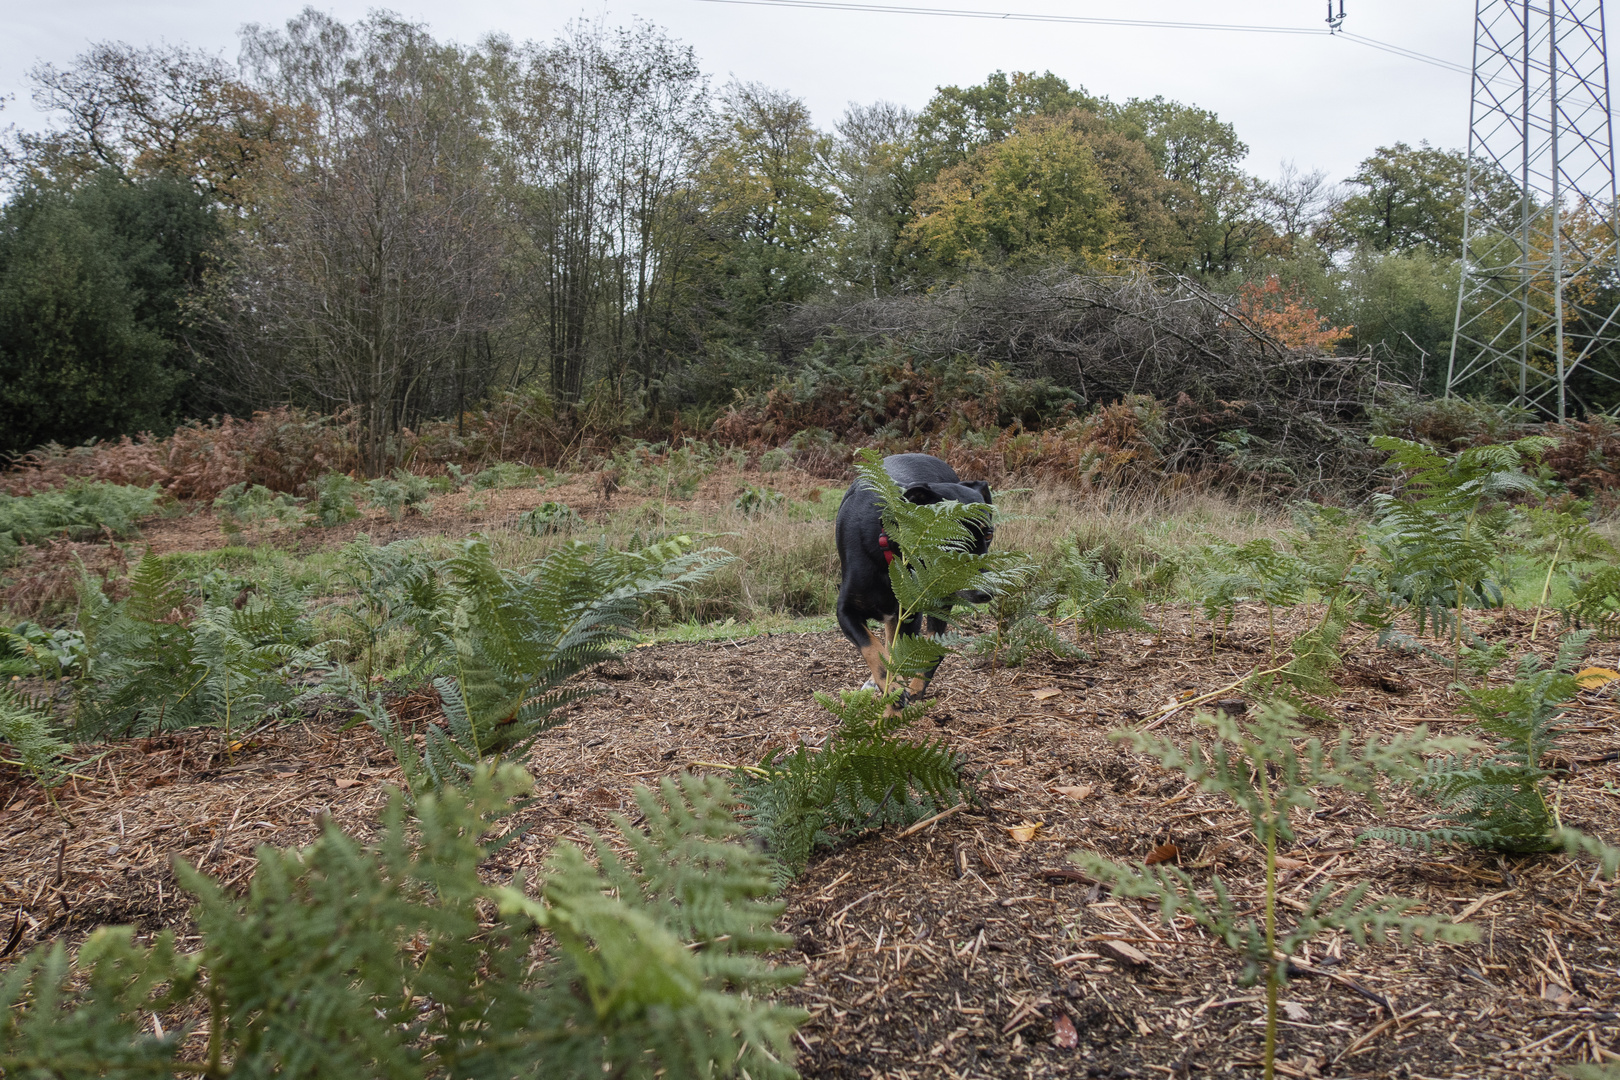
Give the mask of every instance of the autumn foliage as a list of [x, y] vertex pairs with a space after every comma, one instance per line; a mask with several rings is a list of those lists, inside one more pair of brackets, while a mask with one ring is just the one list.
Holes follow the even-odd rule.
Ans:
[[1329, 352], [1352, 335], [1353, 327], [1331, 327], [1316, 309], [1305, 302], [1296, 286], [1284, 287], [1274, 274], [1262, 283], [1246, 283], [1240, 288], [1238, 302], [1233, 311], [1234, 321], [1261, 331], [1289, 349], [1313, 349]]

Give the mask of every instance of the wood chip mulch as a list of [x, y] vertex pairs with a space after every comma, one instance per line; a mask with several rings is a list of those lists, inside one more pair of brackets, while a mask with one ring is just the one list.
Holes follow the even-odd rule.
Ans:
[[[1244, 612], [1212, 653], [1207, 622], [1194, 642], [1172, 610], [1162, 637], [1139, 633], [1104, 637], [1091, 661], [1036, 661], [1014, 670], [947, 660], [925, 728], [944, 735], [979, 774], [980, 804], [905, 835], [890, 829], [821, 856], [787, 891], [780, 926], [796, 943], [777, 959], [805, 968], [805, 980], [782, 996], [814, 1014], [802, 1031], [799, 1067], [807, 1077], [1257, 1076], [1264, 1017], [1260, 988], [1243, 985], [1241, 963], [1184, 921], [1165, 927], [1154, 908], [1111, 898], [1075, 874], [1065, 855], [1084, 849], [1123, 859], [1168, 856], [1196, 875], [1219, 871], [1240, 901], [1258, 902], [1264, 865], [1236, 808], [1110, 740], [1110, 731], [1156, 717], [1174, 699], [1220, 689], [1268, 658], [1264, 613]], [[1299, 842], [1283, 862], [1282, 914], [1329, 881], [1422, 900], [1425, 911], [1479, 926], [1478, 944], [1357, 944], [1329, 934], [1311, 944], [1285, 994], [1279, 1074], [1287, 1077], [1553, 1077], [1560, 1065], [1620, 1058], [1620, 947], [1612, 936], [1611, 885], [1566, 856], [1506, 857], [1479, 851], [1403, 849], [1355, 838], [1377, 820], [1361, 798], [1326, 791], [1315, 812], [1296, 820]], [[253, 733], [231, 754], [217, 732], [195, 731], [115, 744], [59, 795], [60, 815], [18, 776], [0, 777], [0, 944], [9, 956], [59, 937], [72, 942], [103, 922], [188, 931], [187, 904], [168, 867], [177, 856], [238, 887], [252, 874], [255, 846], [309, 843], [325, 817], [366, 836], [399, 772], [375, 735], [318, 719]], [[551, 846], [629, 806], [631, 789], [699, 762], [755, 763], [768, 748], [824, 738], [832, 721], [811, 694], [857, 686], [865, 672], [853, 650], [834, 633], [638, 648], [594, 673], [606, 689], [538, 744], [530, 763], [539, 797], [523, 815], [532, 831], [498, 856], [495, 875], [535, 870]], [[1423, 722], [1448, 733], [1459, 728], [1449, 666], [1363, 647], [1341, 673], [1342, 694], [1323, 704], [1358, 736], [1391, 735]], [[1558, 807], [1566, 823], [1620, 843], [1620, 711], [1613, 686], [1584, 694], [1572, 711]], [[1478, 631], [1525, 646], [1530, 621], [1514, 612], [1482, 617]], [[1430, 808], [1392, 788], [1383, 822], [1418, 825]], [[1185, 708], [1156, 728], [1173, 739], [1194, 734]], [[1620, 646], [1595, 643], [1588, 663], [1620, 667]]]

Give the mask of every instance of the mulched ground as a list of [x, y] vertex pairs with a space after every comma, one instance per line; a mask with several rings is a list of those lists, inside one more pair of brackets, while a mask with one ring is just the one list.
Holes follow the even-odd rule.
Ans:
[[[1171, 843], [1183, 868], [1219, 871], [1240, 898], [1255, 899], [1264, 874], [1244, 821], [1224, 799], [1199, 792], [1108, 738], [1111, 731], [1155, 716], [1180, 694], [1218, 690], [1267, 658], [1264, 615], [1247, 611], [1211, 658], [1207, 622], [1194, 642], [1172, 611], [1164, 639], [1139, 633], [1105, 638], [1093, 661], [1036, 662], [1012, 671], [947, 660], [927, 729], [944, 735], [980, 773], [981, 804], [903, 837], [891, 829], [820, 857], [788, 891], [780, 925], [796, 942], [779, 960], [804, 967], [805, 980], [784, 996], [815, 1014], [803, 1031], [799, 1068], [814, 1077], [1253, 1076], [1263, 1033], [1258, 989], [1242, 985], [1240, 964], [1185, 923], [1164, 927], [1154, 909], [1112, 899], [1063, 871], [1073, 850], [1137, 859]], [[1564, 856], [1513, 859], [1471, 851], [1418, 852], [1354, 839], [1375, 820], [1361, 799], [1327, 792], [1286, 855], [1283, 910], [1330, 881], [1421, 899], [1429, 912], [1469, 920], [1482, 930], [1477, 945], [1367, 945], [1327, 936], [1310, 945], [1307, 974], [1288, 985], [1280, 1071], [1284, 1076], [1549, 1076], [1566, 1063], [1620, 1058], [1620, 971], [1606, 883]], [[216, 732], [192, 732], [114, 745], [59, 795], [60, 815], [13, 776], [0, 790], [0, 943], [8, 956], [59, 936], [74, 941], [102, 922], [189, 927], [168, 864], [179, 856], [236, 886], [250, 875], [255, 845], [308, 843], [326, 816], [364, 836], [398, 775], [386, 750], [370, 732], [317, 719], [250, 734], [231, 755]], [[630, 789], [699, 762], [753, 763], [770, 747], [823, 738], [832, 722], [811, 695], [859, 684], [865, 666], [836, 634], [807, 634], [635, 649], [595, 673], [606, 689], [539, 744], [530, 762], [540, 797], [527, 813], [534, 830], [493, 868], [499, 875], [537, 867], [552, 844], [631, 806]], [[1456, 731], [1448, 667], [1364, 650], [1343, 674], [1344, 692], [1329, 709], [1359, 736], [1402, 732], [1421, 722]], [[1617, 764], [1602, 759], [1618, 748], [1620, 713], [1613, 689], [1582, 695], [1567, 739], [1570, 774], [1558, 794], [1564, 821], [1616, 842]], [[1528, 637], [1526, 619], [1512, 612], [1479, 623], [1486, 636]], [[1392, 791], [1387, 821], [1417, 823], [1425, 809]], [[1174, 739], [1193, 733], [1186, 709], [1157, 728]], [[1620, 648], [1596, 646], [1588, 662], [1617, 666]], [[1059, 1047], [1054, 1035], [1071, 1024], [1078, 1046]]]

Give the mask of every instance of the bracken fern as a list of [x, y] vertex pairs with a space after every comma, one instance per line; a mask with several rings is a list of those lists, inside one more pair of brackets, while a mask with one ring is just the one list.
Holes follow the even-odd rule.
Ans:
[[[417, 799], [415, 829], [408, 829], [401, 799], [389, 804], [381, 840], [368, 849], [333, 827], [305, 850], [259, 849], [258, 869], [244, 897], [181, 865], [180, 880], [200, 898], [195, 913], [201, 949], [180, 954], [169, 931], [140, 946], [129, 927], [95, 931], [71, 963], [61, 943], [18, 961], [0, 981], [0, 1068], [7, 1076], [153, 1076], [391, 1078], [617, 1077], [718, 1080], [737, 1075], [773, 1080], [792, 1078], [790, 1038], [805, 1014], [761, 1001], [759, 995], [798, 978], [795, 969], [771, 969], [759, 955], [787, 943], [770, 926], [781, 905], [763, 902], [771, 884], [763, 857], [738, 844], [723, 785], [687, 779], [637, 794], [647, 830], [616, 821], [626, 858], [597, 838], [595, 863], [568, 844], [554, 854], [534, 896], [520, 879], [505, 887], [484, 884], [479, 866], [511, 837], [489, 841], [514, 796], [533, 787], [531, 778], [511, 767], [476, 771], [465, 793], [453, 790]], [[187, 1025], [154, 1035], [150, 1017], [170, 1010], [209, 1017], [206, 1050], [187, 1054]], [[553, 948], [537, 955], [530, 936], [537, 929], [549, 934]]]
[[1545, 669], [1535, 654], [1521, 656], [1516, 680], [1509, 687], [1457, 688], [1463, 699], [1462, 712], [1475, 718], [1474, 728], [1494, 741], [1486, 753], [1455, 753], [1431, 760], [1414, 782], [1414, 790], [1434, 798], [1441, 808], [1438, 825], [1427, 829], [1381, 828], [1368, 831], [1366, 836], [1429, 849], [1435, 843], [1457, 843], [1510, 852], [1548, 851], [1565, 846], [1562, 829], [1547, 799], [1546, 782], [1552, 774], [1540, 763], [1556, 747], [1563, 704], [1574, 697], [1578, 688], [1572, 672], [1590, 634], [1578, 631], [1565, 636], [1553, 665]]
[[815, 850], [834, 845], [870, 829], [917, 821], [968, 792], [962, 776], [962, 761], [942, 740], [913, 742], [893, 737], [925, 713], [929, 703], [912, 704], [890, 715], [884, 707], [892, 699], [861, 689], [841, 693], [838, 699], [818, 693], [815, 699], [838, 718], [838, 726], [821, 747], [812, 749], [801, 742], [790, 753], [770, 752], [758, 766], [737, 770], [745, 822], [779, 864], [783, 881], [802, 870]]
[[[688, 589], [731, 559], [716, 549], [694, 550], [691, 538], [678, 537], [625, 551], [575, 541], [553, 550], [528, 570], [501, 569], [495, 563], [486, 540], [468, 540], [441, 566], [442, 587], [425, 642], [426, 668], [441, 699], [448, 727], [428, 726], [419, 761], [380, 703], [357, 683], [337, 675], [331, 686], [348, 692], [366, 718], [392, 742], [417, 791], [461, 781], [487, 756], [522, 755], [539, 735], [561, 721], [560, 708], [599, 691], [570, 679], [581, 671], [608, 658], [620, 643], [632, 637], [644, 601]], [[426, 599], [425, 578], [418, 599]]]
[[1135, 747], [1209, 791], [1226, 795], [1249, 820], [1252, 834], [1264, 849], [1265, 886], [1262, 921], [1256, 922], [1251, 909], [1240, 912], [1218, 874], [1211, 877], [1212, 900], [1204, 898], [1192, 876], [1171, 865], [1122, 865], [1088, 852], [1072, 856], [1086, 871], [1112, 887], [1119, 895], [1157, 900], [1167, 924], [1178, 914], [1185, 914], [1247, 961], [1245, 979], [1265, 978], [1267, 995], [1267, 1020], [1263, 1061], [1266, 1080], [1274, 1075], [1278, 996], [1287, 975], [1287, 957], [1323, 930], [1343, 930], [1359, 942], [1382, 939], [1391, 930], [1408, 940], [1414, 935], [1453, 941], [1472, 939], [1474, 928], [1455, 925], [1442, 917], [1408, 914], [1420, 902], [1396, 897], [1369, 898], [1370, 882], [1354, 886], [1331, 904], [1337, 885], [1330, 882], [1317, 891], [1286, 925], [1277, 911], [1277, 854], [1280, 845], [1296, 840], [1291, 815], [1315, 808], [1317, 788], [1335, 787], [1362, 794], [1377, 805], [1375, 782], [1380, 775], [1411, 776], [1423, 754], [1446, 745], [1429, 739], [1424, 728], [1386, 743], [1374, 741], [1355, 748], [1346, 729], [1333, 745], [1306, 738], [1286, 704], [1263, 705], [1244, 722], [1221, 714], [1196, 718], [1214, 735], [1208, 750], [1195, 741], [1185, 749], [1142, 731], [1119, 733]]

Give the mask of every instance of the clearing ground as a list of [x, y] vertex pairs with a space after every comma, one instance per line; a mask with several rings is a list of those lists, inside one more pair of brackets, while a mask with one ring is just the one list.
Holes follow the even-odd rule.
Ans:
[[[1217, 643], [1170, 610], [1156, 635], [1137, 631], [1084, 642], [1093, 658], [996, 669], [950, 658], [936, 683], [937, 704], [920, 726], [945, 737], [979, 775], [980, 804], [908, 833], [888, 830], [819, 857], [787, 891], [780, 926], [796, 943], [777, 959], [807, 972], [786, 997], [814, 1014], [802, 1031], [799, 1069], [813, 1078], [1255, 1075], [1264, 1007], [1231, 955], [1195, 930], [1160, 923], [1156, 909], [1108, 898], [1064, 858], [1079, 849], [1130, 859], [1168, 853], [1186, 869], [1216, 868], [1242, 899], [1258, 899], [1263, 873], [1245, 821], [1223, 797], [1203, 793], [1109, 738], [1120, 727], [1146, 723], [1179, 740], [1194, 734], [1188, 709], [1161, 715], [1177, 699], [1231, 685], [1269, 654], [1264, 611], [1245, 611]], [[1559, 856], [1514, 859], [1473, 851], [1413, 851], [1355, 839], [1374, 819], [1361, 798], [1330, 791], [1298, 824], [1299, 845], [1284, 855], [1283, 912], [1329, 880], [1423, 900], [1425, 910], [1478, 925], [1477, 945], [1363, 945], [1324, 935], [1287, 989], [1279, 1072], [1287, 1076], [1552, 1076], [1558, 1065], [1620, 1057], [1620, 971], [1606, 884], [1587, 865]], [[252, 875], [256, 846], [307, 844], [327, 817], [362, 837], [372, 829], [398, 771], [380, 738], [319, 713], [224, 744], [218, 731], [197, 730], [113, 744], [58, 794], [60, 814], [15, 772], [0, 780], [0, 935], [5, 956], [109, 922], [189, 933], [188, 898], [176, 888], [170, 861], [181, 857], [234, 887]], [[812, 694], [856, 687], [866, 674], [854, 650], [833, 632], [638, 646], [591, 673], [606, 691], [574, 707], [570, 721], [541, 739], [528, 762], [540, 796], [513, 821], [531, 831], [493, 860], [492, 874], [533, 873], [553, 844], [633, 808], [631, 788], [680, 771], [755, 762], [770, 748], [823, 739], [833, 724]], [[1327, 708], [1358, 737], [1457, 726], [1449, 667], [1363, 649], [1338, 677], [1344, 691]], [[1583, 694], [1574, 710], [1559, 801], [1563, 821], [1616, 843], [1619, 712], [1613, 687]], [[1513, 610], [1479, 616], [1477, 631], [1528, 649], [1529, 619]], [[154, 547], [189, 527], [170, 551], [204, 546], [197, 519], [149, 528]], [[486, 501], [489, 522], [540, 501], [533, 491]], [[1416, 824], [1426, 808], [1392, 789], [1387, 820]], [[403, 717], [430, 723], [436, 700], [420, 694], [398, 701]], [[1587, 662], [1620, 666], [1620, 648], [1601, 645]], [[1078, 1046], [1056, 1045], [1059, 1017], [1073, 1023]], [[443, 520], [399, 526], [445, 531]]]

